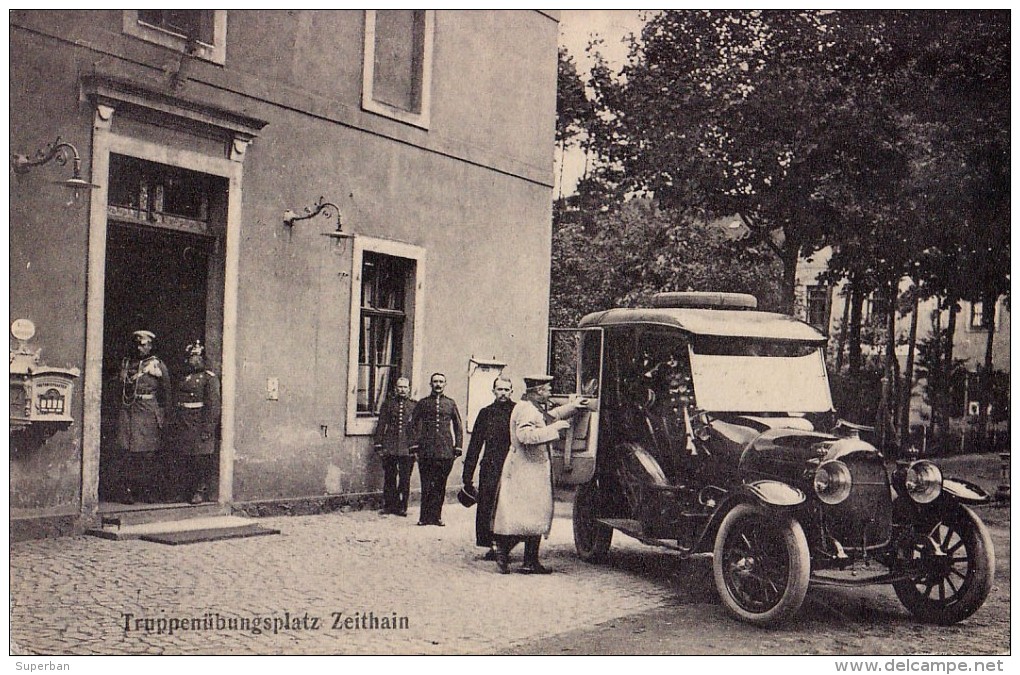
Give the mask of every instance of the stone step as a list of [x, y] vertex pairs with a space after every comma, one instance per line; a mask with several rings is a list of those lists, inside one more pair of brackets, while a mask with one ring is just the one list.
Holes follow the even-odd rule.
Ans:
[[229, 528], [233, 527], [242, 528], [257, 524], [258, 520], [236, 516], [218, 515], [203, 517], [193, 517], [184, 519], [119, 525], [107, 523], [102, 527], [87, 530], [85, 534], [113, 540], [121, 540], [138, 539], [144, 535], [196, 530]]
[[186, 519], [225, 515], [229, 513], [228, 506], [215, 503], [192, 505], [182, 503], [156, 504], [116, 505], [112, 507], [105, 504], [101, 505], [100, 512], [101, 522], [105, 525], [133, 525], [153, 522], [182, 520]]

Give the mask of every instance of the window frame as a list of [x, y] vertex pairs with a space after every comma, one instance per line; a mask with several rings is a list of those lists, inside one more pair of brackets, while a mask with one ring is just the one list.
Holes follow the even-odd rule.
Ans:
[[362, 108], [367, 111], [427, 130], [430, 126], [432, 67], [435, 26], [435, 10], [425, 10], [422, 60], [420, 112], [407, 111], [375, 99], [374, 91], [376, 19], [377, 10], [365, 10], [365, 24], [363, 52]]
[[[184, 52], [188, 45], [188, 39], [178, 33], [140, 21], [137, 10], [127, 10], [123, 11], [123, 32], [133, 37], [177, 51]], [[208, 10], [213, 12], [213, 45], [197, 40], [195, 52], [191, 56], [220, 65], [225, 64], [227, 10]]]
[[[994, 329], [998, 324], [998, 312], [999, 302], [995, 303], [991, 317], [989, 318], [984, 311], [984, 301], [970, 302], [968, 314], [968, 332], [987, 332], [990, 328]], [[976, 324], [975, 319], [979, 314], [981, 318]]]
[[[809, 284], [805, 286], [804, 305], [805, 322], [819, 329], [823, 334], [828, 335], [831, 322], [831, 313], [832, 287], [827, 284]], [[812, 322], [812, 293], [816, 291], [818, 299], [823, 299], [822, 308], [821, 310], [824, 315], [824, 321], [819, 324]]]
[[410, 364], [410, 375], [413, 387], [418, 386], [422, 376], [422, 365], [419, 356], [422, 352], [424, 302], [423, 295], [425, 275], [425, 249], [406, 243], [357, 235], [354, 239], [352, 258], [352, 281], [350, 289], [350, 327], [348, 353], [348, 381], [346, 411], [346, 435], [351, 436], [366, 436], [374, 433], [378, 415], [359, 414], [357, 402], [360, 340], [362, 320], [361, 314], [362, 276], [365, 252], [408, 259], [413, 263], [413, 283], [408, 285], [408, 294], [405, 298], [405, 314], [404, 331], [411, 330], [410, 348], [402, 356], [405, 372]]
[[[403, 375], [402, 369], [406, 362], [404, 356], [408, 318], [412, 313], [408, 311], [407, 290], [410, 282], [414, 282], [410, 272], [414, 264], [406, 258], [382, 255], [372, 251], [363, 251], [360, 312], [362, 324], [358, 347], [359, 389], [361, 384], [360, 371], [365, 365], [369, 369], [367, 390], [369, 410], [360, 410], [360, 388], [355, 403], [357, 417], [375, 417], [374, 403], [380, 392], [376, 390], [378, 372], [383, 369], [396, 370], [395, 376], [386, 380], [390, 382]], [[402, 286], [400, 308], [381, 306], [377, 301], [383, 290], [382, 263], [385, 259], [404, 262], [393, 264], [398, 271], [392, 278], [398, 282], [394, 286]], [[395, 333], [387, 342], [392, 343], [396, 357], [391, 356], [388, 362], [380, 362], [377, 358], [381, 334], [385, 334], [387, 323]], [[372, 304], [365, 304], [366, 287], [365, 270], [369, 256], [378, 262], [373, 280]], [[366, 318], [371, 320], [366, 334], [365, 322]], [[363, 346], [361, 340], [367, 336], [368, 340]], [[399, 324], [399, 331], [394, 330]], [[364, 346], [364, 361], [362, 350]]]

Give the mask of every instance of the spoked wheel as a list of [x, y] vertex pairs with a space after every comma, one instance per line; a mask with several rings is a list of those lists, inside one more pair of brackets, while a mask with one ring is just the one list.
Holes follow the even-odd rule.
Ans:
[[757, 625], [775, 624], [790, 618], [802, 605], [808, 587], [810, 571], [810, 555], [803, 529], [797, 521], [777, 516], [745, 504], [737, 506], [725, 516], [716, 537], [714, 549], [713, 570], [717, 590], [726, 608], [739, 619]]
[[573, 508], [573, 526], [575, 547], [580, 558], [586, 562], [595, 564], [604, 562], [608, 557], [613, 535], [613, 529], [599, 523], [596, 519], [598, 512], [599, 489], [596, 480], [577, 486]]
[[989, 533], [982, 521], [967, 507], [961, 506], [948, 512], [934, 514], [915, 527], [917, 536], [905, 553], [906, 561], [918, 573], [911, 580], [893, 584], [896, 595], [907, 609], [917, 618], [942, 625], [949, 625], [967, 618], [983, 605], [993, 584], [994, 552]]

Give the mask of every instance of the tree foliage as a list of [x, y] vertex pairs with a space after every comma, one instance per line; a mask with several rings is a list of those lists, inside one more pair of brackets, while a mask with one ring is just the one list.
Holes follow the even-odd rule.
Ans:
[[556, 137], [556, 142], [565, 146], [575, 143], [579, 137], [584, 137], [592, 122], [594, 111], [592, 104], [587, 97], [584, 83], [579, 74], [574, 59], [562, 46], [558, 51]]
[[632, 51], [632, 59], [616, 77], [604, 67], [594, 69], [592, 78], [600, 120], [592, 141], [604, 160], [598, 177], [618, 194], [651, 193], [666, 207], [698, 208], [709, 216], [739, 213], [752, 231], [751, 244], [770, 248], [782, 264], [787, 309], [792, 309], [795, 272], [798, 260], [830, 243], [836, 231], [858, 227], [872, 209], [887, 205], [907, 163], [899, 146], [901, 131], [879, 101], [861, 95], [871, 81], [862, 75], [874, 49], [865, 38], [867, 26], [840, 20], [830, 11], [664, 11], [650, 20]]
[[560, 205], [553, 232], [552, 259], [553, 266], [550, 323], [557, 326], [573, 326], [584, 314], [617, 306], [634, 306], [646, 303], [652, 294], [662, 291], [707, 290], [754, 293], [764, 308], [775, 308], [780, 301], [775, 260], [771, 254], [726, 240], [719, 230], [680, 212], [662, 210], [650, 199], [634, 199], [613, 210], [598, 215], [589, 222], [574, 222]]

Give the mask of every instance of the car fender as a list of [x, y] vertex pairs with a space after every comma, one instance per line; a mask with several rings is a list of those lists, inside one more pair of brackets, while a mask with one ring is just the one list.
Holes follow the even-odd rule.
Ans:
[[772, 480], [759, 480], [741, 485], [735, 492], [745, 494], [760, 506], [785, 508], [798, 506], [806, 501], [807, 497], [804, 492], [797, 488], [780, 481]]
[[776, 514], [791, 514], [798, 507], [806, 502], [807, 497], [803, 491], [784, 482], [773, 480], [756, 480], [739, 486], [727, 493], [711, 515], [695, 545], [694, 550], [703, 551], [712, 549], [714, 539], [722, 520], [730, 510], [740, 503], [750, 503]]
[[948, 478], [944, 477], [942, 486], [944, 495], [948, 498], [951, 498], [960, 503], [967, 504], [980, 504], [987, 503], [991, 500], [991, 496], [980, 487], [975, 484], [965, 480], [957, 478]]

